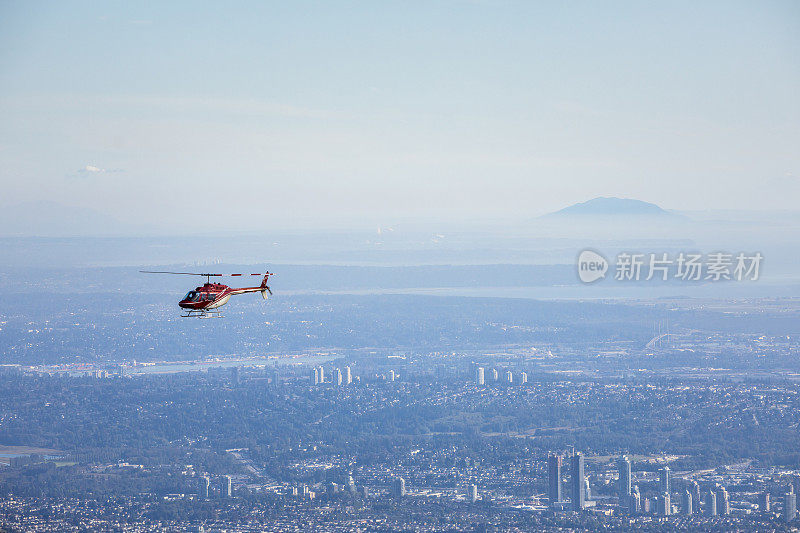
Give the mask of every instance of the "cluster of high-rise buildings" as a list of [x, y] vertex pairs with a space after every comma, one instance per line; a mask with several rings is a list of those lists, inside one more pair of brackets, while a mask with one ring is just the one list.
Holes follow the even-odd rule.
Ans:
[[[656, 514], [660, 516], [669, 516], [678, 512], [678, 507], [672, 498], [675, 493], [671, 469], [667, 466], [659, 468], [658, 475], [657, 493], [643, 498], [638, 485], [632, 483], [631, 459], [623, 454], [617, 461], [619, 476], [618, 496], [620, 509], [630, 515], [643, 514]], [[585, 474], [585, 457], [579, 452], [569, 455], [569, 501], [565, 501], [565, 494], [563, 490], [564, 471], [562, 471], [564, 458], [557, 454], [550, 455], [547, 460], [548, 478], [548, 495], [551, 507], [555, 510], [582, 510], [592, 505], [589, 481]], [[718, 485], [708, 488], [702, 502], [700, 486], [695, 479], [683, 480], [680, 496], [679, 512], [685, 515], [703, 514], [707, 516], [731, 515], [731, 504], [729, 494], [724, 486]], [[786, 521], [791, 521], [797, 516], [796, 501], [793, 485], [790, 485], [783, 502], [783, 516]], [[770, 512], [770, 496], [768, 492], [760, 494], [759, 503], [762, 512]]]
[[315, 386], [325, 383], [331, 383], [338, 386], [351, 384], [353, 382], [351, 367], [346, 365], [343, 370], [339, 368], [334, 368], [331, 373], [330, 377], [326, 379], [326, 375], [324, 367], [321, 366], [312, 368], [311, 378]]
[[364, 499], [369, 498], [369, 490], [367, 486], [363, 485], [357, 486], [351, 472], [344, 484], [338, 484], [334, 482], [328, 482], [327, 489], [328, 494], [333, 496], [342, 493], [346, 493], [354, 496], [356, 495]]
[[[678, 487], [674, 486], [672, 471], [668, 465], [658, 469], [658, 482], [645, 485], [645, 497], [633, 480], [631, 459], [624, 454], [616, 460], [618, 475], [618, 508], [620, 512], [631, 516], [642, 515], [655, 515], [666, 517], [677, 514], [688, 516], [699, 515], [710, 517], [731, 515], [731, 503], [729, 493], [725, 487], [718, 484], [709, 487], [703, 492], [695, 479], [679, 479]], [[555, 511], [582, 511], [597, 504], [592, 498], [589, 480], [585, 470], [586, 461], [582, 453], [574, 452], [568, 455], [552, 454], [547, 457], [547, 493], [551, 509]], [[329, 496], [343, 493], [366, 499], [370, 494], [366, 486], [356, 486], [351, 473], [343, 484], [329, 483], [326, 490]], [[790, 484], [788, 490], [783, 496], [782, 518], [788, 522], [794, 520], [797, 515], [795, 488]], [[396, 499], [404, 499], [407, 494], [407, 482], [402, 476], [390, 479], [389, 493]], [[218, 488], [215, 492], [215, 497], [224, 499], [233, 497], [231, 475], [219, 476]], [[317, 494], [310, 489], [308, 485], [301, 484], [289, 488], [288, 495], [305, 500], [313, 500]], [[203, 476], [199, 479], [198, 494], [203, 499], [210, 498], [211, 480], [209, 476]], [[466, 485], [465, 498], [470, 504], [479, 501], [478, 484], [471, 482]], [[771, 511], [770, 493], [765, 491], [759, 495], [758, 502], [760, 510], [767, 513]]]
[[547, 462], [548, 468], [548, 494], [552, 509], [565, 510], [569, 508], [578, 511], [585, 509], [587, 505], [589, 487], [588, 480], [585, 476], [585, 460], [583, 454], [577, 452], [569, 456], [569, 468], [570, 472], [569, 491], [570, 499], [567, 503], [563, 489], [563, 456], [555, 454], [550, 455]]
[[[229, 475], [224, 475], [219, 478], [219, 489], [217, 495], [221, 498], [232, 498], [232, 477]], [[199, 488], [198, 495], [203, 499], [209, 499], [210, 496], [211, 480], [209, 476], [201, 476], [198, 481]]]
[[[500, 373], [497, 369], [493, 368], [487, 371], [484, 367], [477, 367], [475, 373], [475, 384], [479, 386], [485, 385], [488, 383], [501, 383]], [[515, 374], [510, 370], [506, 370], [503, 376], [502, 382], [509, 384], [515, 384]], [[516, 383], [521, 385], [528, 382], [528, 376], [526, 372], [521, 371], [516, 374]]]

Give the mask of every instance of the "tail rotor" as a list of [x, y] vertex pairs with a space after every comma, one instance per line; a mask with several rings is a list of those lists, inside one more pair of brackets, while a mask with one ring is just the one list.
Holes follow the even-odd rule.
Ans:
[[268, 272], [264, 276], [261, 285], [261, 293], [264, 300], [269, 299], [267, 298], [273, 294], [269, 286], [267, 285], [269, 277], [275, 274]]

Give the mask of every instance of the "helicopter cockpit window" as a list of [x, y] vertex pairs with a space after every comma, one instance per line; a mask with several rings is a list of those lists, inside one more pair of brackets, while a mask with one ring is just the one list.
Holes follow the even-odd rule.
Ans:
[[200, 296], [200, 294], [195, 291], [191, 291], [185, 296], [184, 300], [186, 300], [194, 302], [199, 300]]

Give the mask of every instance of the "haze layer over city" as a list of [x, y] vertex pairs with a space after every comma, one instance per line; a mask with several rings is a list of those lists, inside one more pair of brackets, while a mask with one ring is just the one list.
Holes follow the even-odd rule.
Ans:
[[0, 531], [788, 531], [800, 529], [796, 495], [800, 488], [800, 38], [800, 6], [794, 2], [573, 3], [453, 0], [432, 2], [56, 3], [11, 1], [0, 4], [0, 480]]

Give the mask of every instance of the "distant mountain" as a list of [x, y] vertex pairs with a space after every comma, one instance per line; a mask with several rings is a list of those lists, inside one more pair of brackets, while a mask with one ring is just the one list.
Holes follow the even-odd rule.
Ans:
[[581, 203], [575, 204], [544, 216], [549, 218], [564, 217], [583, 217], [587, 216], [598, 217], [651, 217], [678, 219], [685, 217], [665, 210], [655, 204], [639, 200], [611, 197], [599, 197]]
[[68, 236], [117, 235], [130, 233], [134, 228], [114, 218], [91, 209], [64, 205], [56, 202], [48, 201], [39, 201], [7, 206], [3, 206], [0, 210], [0, 236], [43, 236], [47, 237]]

